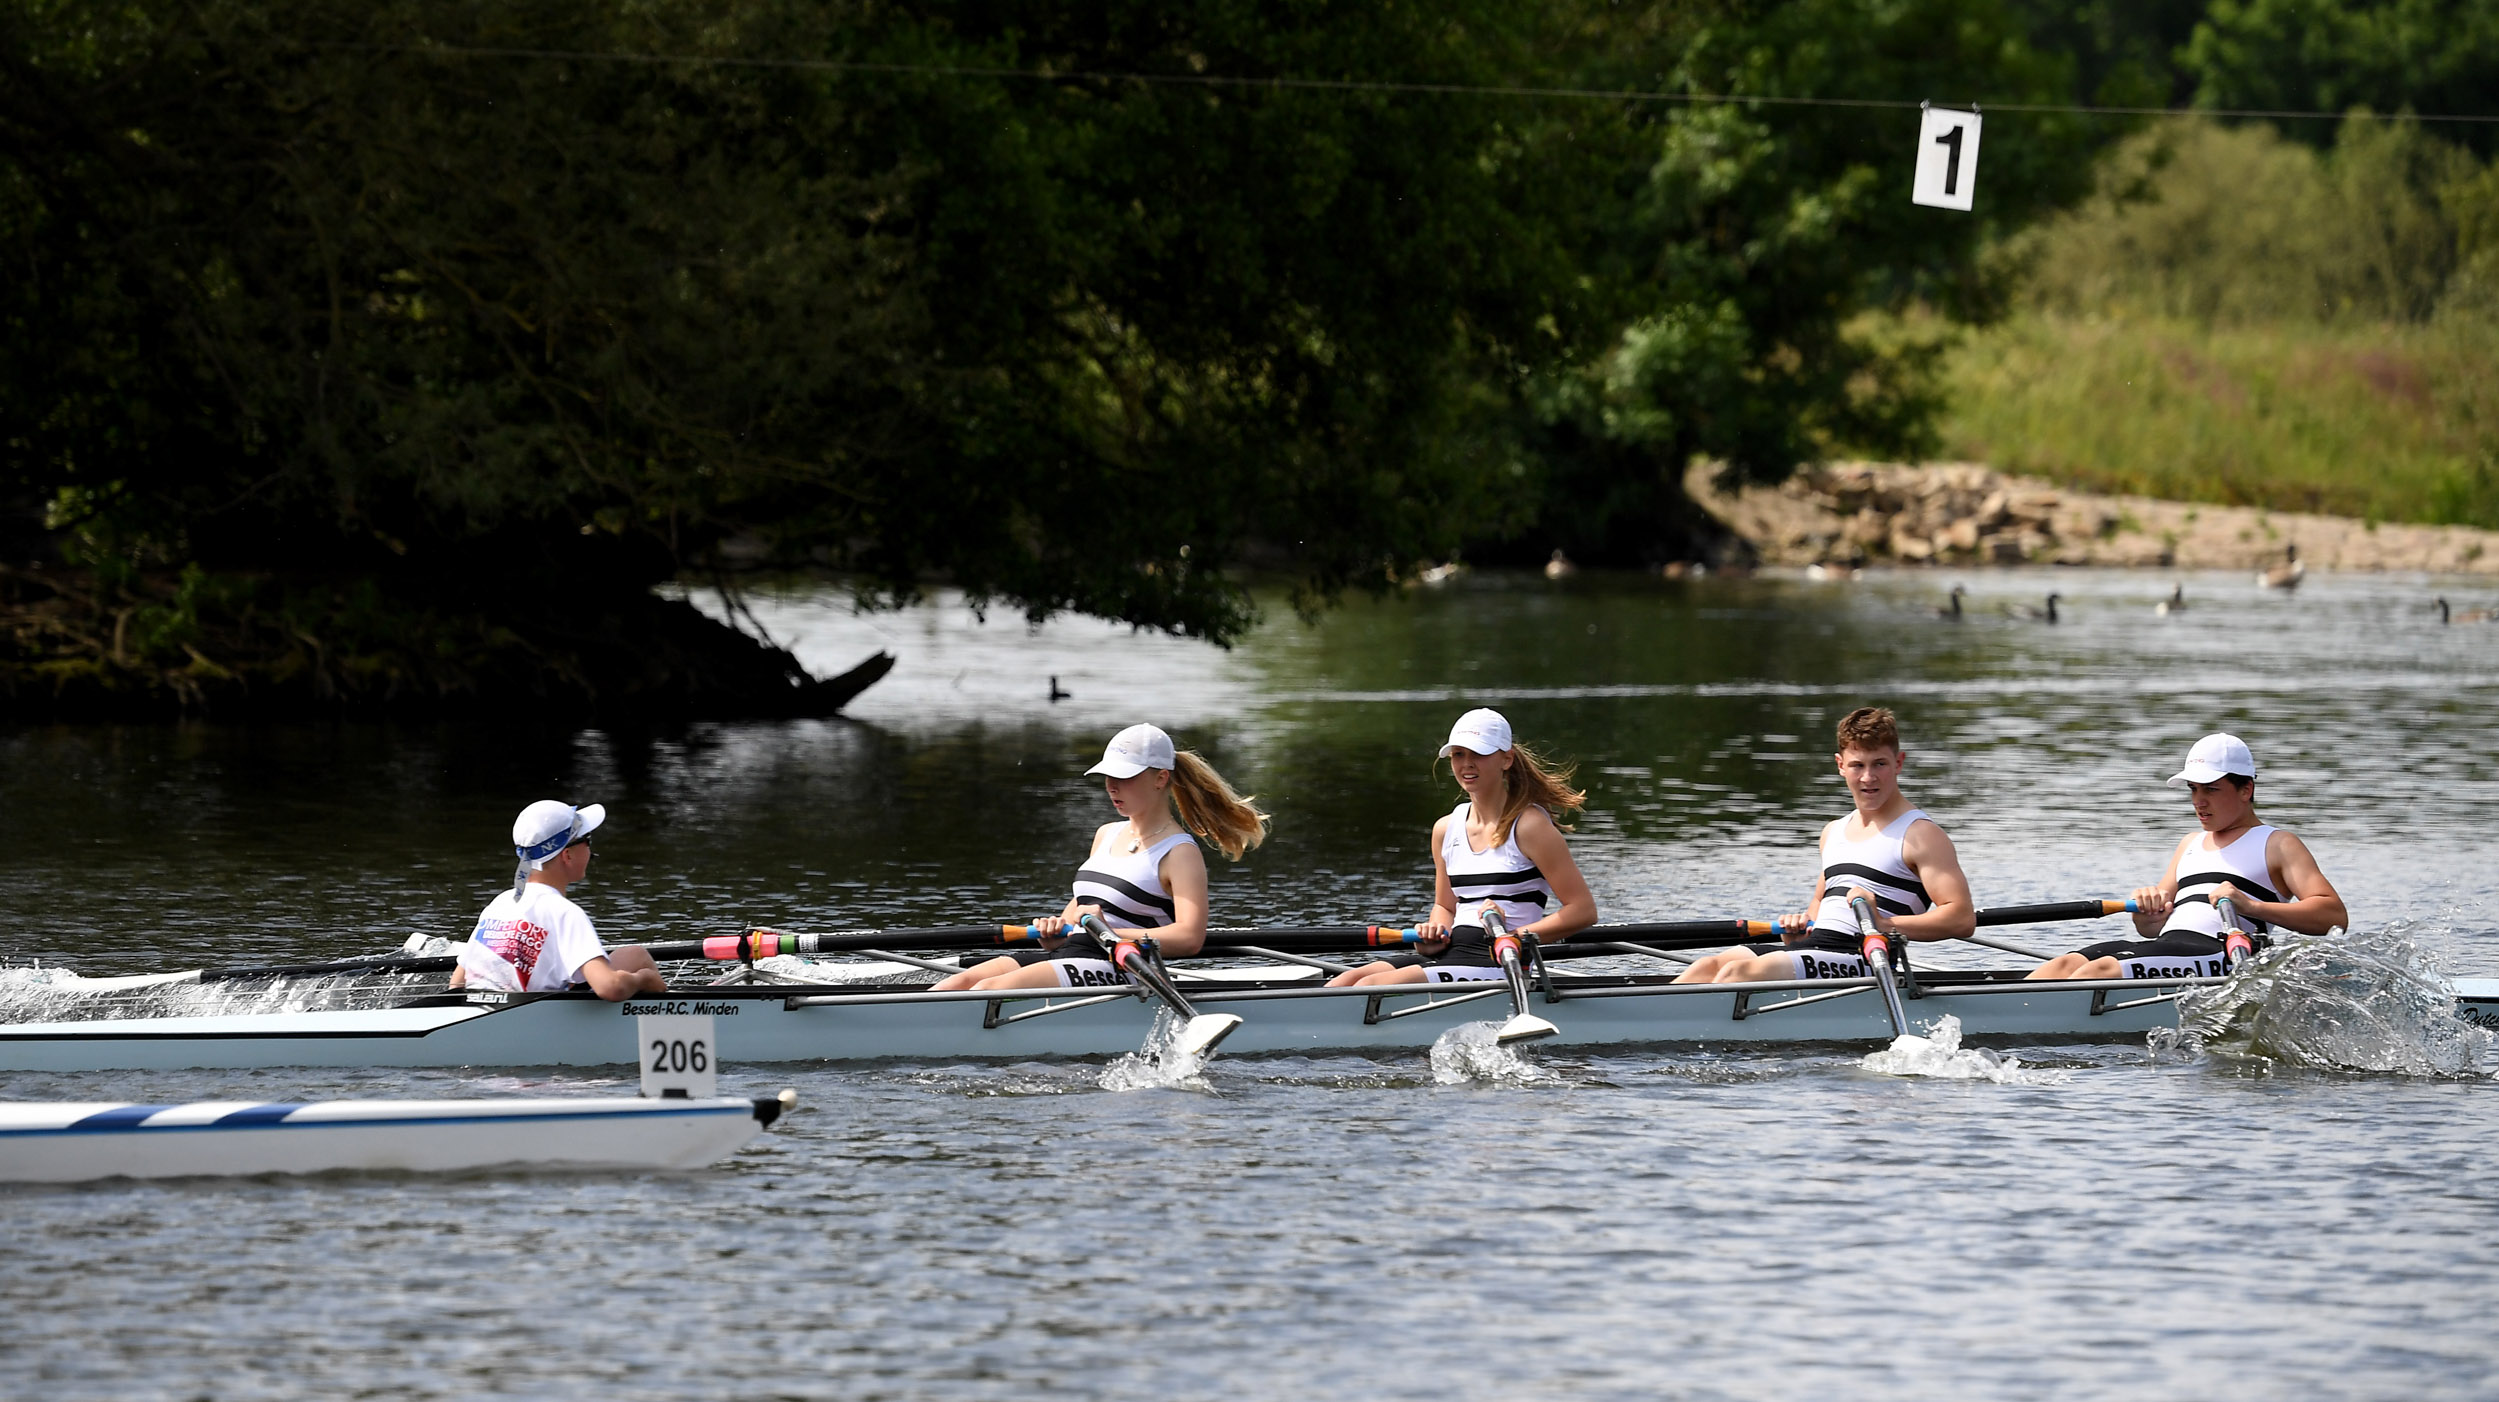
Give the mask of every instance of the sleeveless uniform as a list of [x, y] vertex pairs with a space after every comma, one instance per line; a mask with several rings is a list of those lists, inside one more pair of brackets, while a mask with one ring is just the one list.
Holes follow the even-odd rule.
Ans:
[[[2222, 849], [2209, 848], [2209, 834], [2198, 833], [2178, 859], [2175, 902], [2158, 935], [2149, 940], [2122, 940], [2093, 945], [2079, 952], [2088, 959], [2114, 957], [2120, 962], [2119, 977], [2134, 979], [2218, 977], [2227, 972], [2223, 925], [2212, 893], [2225, 881], [2250, 896], [2270, 902], [2283, 899], [2269, 886], [2272, 878], [2267, 857], [2269, 838], [2277, 829], [2260, 823]], [[2271, 927], [2249, 916], [2241, 916], [2250, 933], [2263, 934]]]
[[1448, 949], [1438, 957], [1402, 956], [1388, 961], [1405, 967], [1422, 966], [1428, 982], [1459, 982], [1501, 978], [1481, 912], [1488, 904], [1498, 910], [1507, 930], [1515, 931], [1542, 917], [1557, 900], [1551, 884], [1518, 845], [1516, 823], [1500, 844], [1480, 853], [1471, 848], [1467, 830], [1472, 802], [1460, 801], [1446, 822], [1439, 852], [1456, 904]]
[[[1185, 829], [1174, 832], [1134, 853], [1116, 850], [1092, 854], [1071, 885], [1077, 903], [1099, 906], [1104, 923], [1114, 930], [1151, 929], [1171, 924], [1176, 919], [1176, 904], [1160, 879], [1159, 865], [1164, 855], [1182, 843], [1195, 841]], [[1020, 965], [1048, 962], [1053, 966], [1062, 987], [1124, 986], [1132, 982], [1126, 972], [1110, 963], [1110, 952], [1093, 935], [1080, 929], [1071, 931], [1066, 941], [1054, 949], [1018, 950], [1014, 956]]]
[[1929, 816], [1915, 808], [1862, 839], [1847, 836], [1849, 817], [1826, 826], [1821, 844], [1823, 889], [1809, 933], [1772, 951], [1788, 954], [1796, 980], [1868, 977], [1855, 915], [1846, 898], [1851, 887], [1863, 887], [1873, 895], [1876, 908], [1893, 917], [1925, 913], [1932, 906], [1927, 890], [1904, 858], [1905, 837], [1911, 825]]

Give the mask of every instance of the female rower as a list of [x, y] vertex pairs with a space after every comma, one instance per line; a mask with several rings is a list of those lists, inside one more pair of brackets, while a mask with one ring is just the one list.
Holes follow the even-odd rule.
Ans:
[[1087, 774], [1103, 776], [1106, 796], [1123, 819], [1097, 828], [1088, 858], [1075, 877], [1072, 897], [1060, 914], [1032, 922], [1043, 947], [1004, 955], [943, 979], [932, 991], [1119, 985], [1127, 981], [1096, 937], [1076, 927], [1085, 914], [1098, 914], [1108, 927], [1153, 938], [1167, 957], [1189, 957], [1203, 948], [1207, 924], [1208, 871], [1192, 833], [1212, 841], [1233, 861], [1263, 841], [1270, 819], [1194, 751], [1176, 751], [1170, 736], [1156, 726], [1139, 724], [1119, 732]]
[[2184, 766], [2168, 783], [2188, 788], [2199, 829], [2181, 838], [2159, 883], [2134, 892], [2137, 939], [2096, 944], [2048, 961], [2027, 976], [2033, 979], [2154, 979], [2216, 977], [2227, 972], [2223, 925], [2216, 901], [2227, 896], [2252, 933], [2265, 933], [2271, 925], [2314, 935], [2348, 925], [2348, 909], [2300, 838], [2262, 822], [2255, 813], [2255, 765], [2248, 747], [2236, 736], [2216, 732], [2195, 743]]
[[1419, 928], [1422, 953], [1376, 961], [1333, 978], [1331, 986], [1500, 979], [1482, 914], [1485, 905], [1495, 906], [1509, 930], [1533, 932], [1540, 940], [1557, 941], [1597, 921], [1598, 907], [1565, 842], [1555, 817], [1582, 807], [1585, 795], [1569, 786], [1570, 769], [1551, 767], [1514, 738], [1507, 719], [1491, 709], [1476, 709], [1459, 718], [1441, 752], [1467, 798], [1436, 823], [1431, 834], [1436, 887], [1433, 908]]

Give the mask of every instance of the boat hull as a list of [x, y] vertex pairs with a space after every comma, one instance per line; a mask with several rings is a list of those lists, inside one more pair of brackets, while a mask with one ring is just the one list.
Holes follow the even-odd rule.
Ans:
[[[1089, 991], [1012, 999], [814, 985], [704, 989], [699, 995], [607, 1003], [585, 995], [441, 995], [388, 1009], [0, 1024], [0, 1072], [294, 1067], [625, 1066], [636, 1062], [634, 1026], [644, 1014], [701, 1013], [714, 1016], [718, 1054], [727, 1064], [891, 1059], [1002, 1060], [1110, 1055], [1137, 1050], [1152, 1026], [1154, 1007], [1129, 996]], [[1559, 1030], [1545, 1045], [1584, 1048], [1782, 1043], [1884, 1043], [1893, 1031], [1868, 981], [1692, 987], [1631, 978], [1560, 979], [1533, 1007]], [[1507, 1017], [1506, 995], [1472, 986], [1404, 987], [1388, 996], [1279, 982], [1189, 984], [1200, 1011], [1233, 1012], [1245, 1020], [1224, 1045], [1226, 1055], [1419, 1051], [1455, 1025]], [[2126, 1040], [2175, 1023], [2174, 985], [2025, 983], [1975, 978], [1927, 985], [1906, 1006], [1921, 1029], [1951, 1014], [1967, 1039]], [[2499, 980], [2467, 999], [2467, 1017], [2499, 1014]]]
[[174, 1105], [86, 1104], [0, 1104], [0, 1182], [76, 1182], [112, 1178], [146, 1178], [368, 1171], [438, 1172], [511, 1166], [572, 1169], [697, 1168], [716, 1161], [754, 1139], [777, 1108], [777, 1101], [599, 1099], [336, 1101], [307, 1103], [203, 1102]]

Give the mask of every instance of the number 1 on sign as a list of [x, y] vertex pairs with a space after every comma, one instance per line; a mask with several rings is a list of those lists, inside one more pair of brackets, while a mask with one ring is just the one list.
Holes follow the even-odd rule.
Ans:
[[1914, 204], [1966, 211], [1972, 209], [1981, 122], [1979, 114], [1929, 107], [1923, 110], [1913, 190]]

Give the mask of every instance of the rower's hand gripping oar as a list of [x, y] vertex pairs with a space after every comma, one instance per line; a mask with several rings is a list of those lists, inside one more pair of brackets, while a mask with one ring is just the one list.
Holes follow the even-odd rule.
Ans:
[[1889, 940], [1877, 926], [1871, 905], [1863, 896], [1851, 897], [1850, 904], [1859, 925], [1862, 955], [1876, 981], [1896, 1037], [1911, 1034], [1891, 962], [1892, 952]]
[[2217, 896], [2213, 902], [2223, 925], [2226, 970], [2235, 973], [2255, 953], [2252, 938], [2243, 928], [2233, 900], [2228, 896]]
[[1210, 1057], [1222, 1041], [1242, 1025], [1243, 1019], [1233, 1014], [1199, 1014], [1149, 957], [1153, 946], [1151, 940], [1124, 937], [1110, 929], [1097, 914], [1088, 913], [1080, 918], [1081, 926], [1109, 951], [1113, 965], [1126, 971], [1133, 980], [1184, 1020], [1176, 1046], [1186, 1057]]
[[1555, 1036], [1559, 1029], [1551, 1022], [1528, 1012], [1529, 998], [1521, 936], [1509, 932], [1499, 909], [1487, 902], [1481, 912], [1482, 922], [1490, 938], [1494, 957], [1508, 985], [1514, 1015], [1496, 1031], [1496, 1042], [1503, 1045]]

